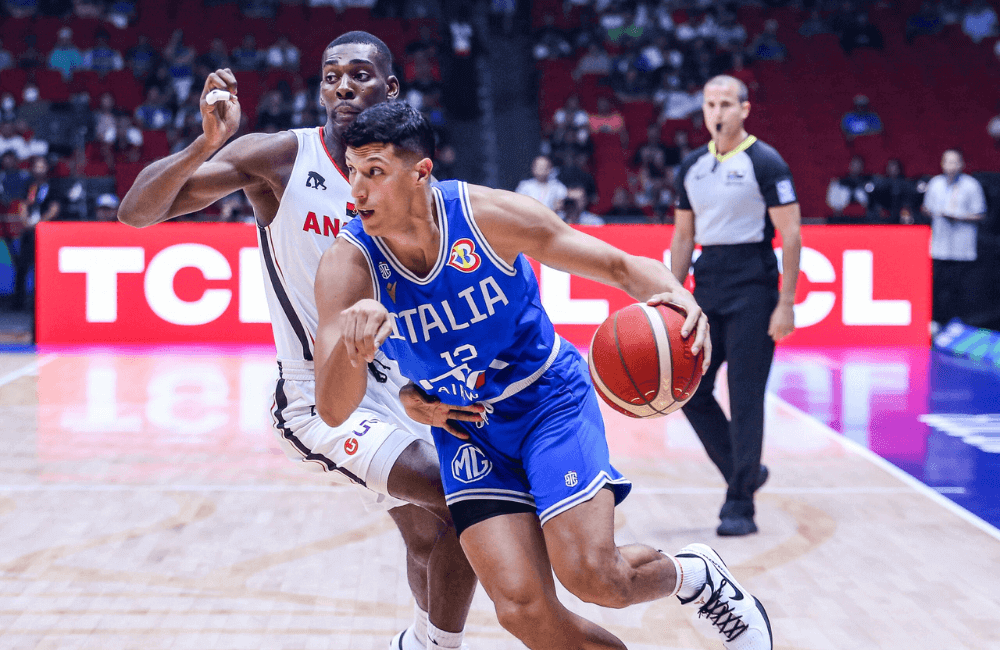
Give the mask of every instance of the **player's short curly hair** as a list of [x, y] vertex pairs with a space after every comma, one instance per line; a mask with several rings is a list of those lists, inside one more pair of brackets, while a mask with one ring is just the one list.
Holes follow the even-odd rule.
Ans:
[[387, 45], [379, 38], [365, 31], [352, 31], [341, 35], [329, 43], [326, 49], [345, 44], [365, 44], [373, 46], [376, 51], [376, 64], [383, 75], [388, 76], [393, 73], [393, 57], [391, 52]]
[[344, 134], [344, 140], [348, 147], [357, 148], [373, 143], [391, 144], [398, 149], [410, 152], [422, 158], [433, 158], [435, 153], [435, 134], [427, 118], [407, 103], [402, 101], [390, 101], [375, 105], [361, 112]]

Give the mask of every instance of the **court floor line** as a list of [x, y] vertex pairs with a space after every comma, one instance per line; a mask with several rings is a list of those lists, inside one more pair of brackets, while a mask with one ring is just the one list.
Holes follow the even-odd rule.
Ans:
[[1000, 529], [957, 504], [869, 449], [839, 433], [818, 419], [779, 397], [768, 392], [767, 399], [798, 414], [801, 418], [810, 423], [820, 432], [837, 442], [846, 449], [868, 460], [899, 480], [987, 534], [1000, 541]]
[[56, 355], [50, 354], [42, 357], [16, 370], [10, 372], [0, 378], [0, 386], [5, 385], [22, 377], [37, 373], [38, 369], [56, 359]]
[[[0, 493], [65, 492], [210, 492], [237, 493], [329, 493], [333, 491], [346, 491], [354, 488], [337, 486], [251, 485], [184, 484], [172, 485], [114, 484], [90, 484], [68, 483], [64, 484], [22, 484], [0, 485]], [[806, 487], [784, 486], [763, 488], [762, 493], [798, 495], [805, 494], [832, 495], [856, 495], [911, 494], [913, 489], [907, 487], [850, 486]], [[720, 487], [682, 487], [670, 487], [634, 488], [632, 494], [661, 495], [717, 495]]]

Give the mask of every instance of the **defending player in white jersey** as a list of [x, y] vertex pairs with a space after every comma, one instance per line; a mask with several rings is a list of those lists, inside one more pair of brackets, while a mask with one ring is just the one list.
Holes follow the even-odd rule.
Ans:
[[[121, 203], [119, 220], [141, 228], [202, 209], [232, 192], [243, 189], [254, 208], [268, 302], [278, 356], [279, 375], [272, 414], [276, 433], [286, 453], [307, 467], [360, 487], [367, 508], [386, 508], [405, 539], [409, 583], [416, 602], [415, 623], [392, 640], [392, 648], [405, 650], [425, 647], [459, 648], [476, 580], [458, 542], [443, 493], [436, 455], [427, 426], [411, 421], [399, 400], [399, 388], [405, 383], [392, 363], [383, 357], [368, 365], [373, 379], [360, 406], [342, 427], [328, 427], [315, 412], [313, 350], [318, 318], [313, 286], [321, 255], [332, 244], [341, 226], [355, 215], [348, 182], [342, 134], [363, 109], [397, 97], [400, 83], [392, 74], [392, 56], [385, 43], [367, 32], [349, 32], [334, 40], [324, 52], [320, 98], [328, 116], [324, 127], [243, 136], [223, 148], [240, 124], [237, 80], [229, 68], [208, 76], [200, 99], [204, 132], [187, 149], [145, 167]], [[477, 409], [424, 404], [415, 398], [410, 410], [428, 424], [448, 427], [447, 420], [479, 421]], [[211, 104], [205, 98], [216, 88], [230, 92], [231, 98]]]

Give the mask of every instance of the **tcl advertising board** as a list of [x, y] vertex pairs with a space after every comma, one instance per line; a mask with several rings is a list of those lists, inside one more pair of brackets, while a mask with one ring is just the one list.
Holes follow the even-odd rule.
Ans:
[[[266, 343], [272, 341], [255, 231], [253, 225], [169, 223], [138, 230], [119, 224], [42, 223], [38, 226], [37, 283], [37, 340], [40, 344], [133, 343]], [[808, 346], [927, 345], [932, 273], [928, 254], [930, 228], [909, 226], [804, 226], [801, 270], [795, 308], [797, 331], [783, 344]], [[614, 311], [634, 301], [626, 293], [535, 264], [543, 302], [558, 331], [571, 342], [586, 347], [596, 326]], [[629, 252], [669, 262], [671, 226], [613, 225], [580, 229]]]

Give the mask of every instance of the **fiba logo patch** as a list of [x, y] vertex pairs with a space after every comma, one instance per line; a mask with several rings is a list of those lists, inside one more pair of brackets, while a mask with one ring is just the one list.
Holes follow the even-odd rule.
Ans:
[[380, 262], [378, 266], [379, 272], [383, 279], [388, 279], [391, 274], [391, 270], [389, 266], [384, 262]]
[[578, 483], [578, 476], [575, 471], [571, 470], [564, 475], [565, 483], [567, 487], [575, 487]]
[[475, 251], [475, 246], [473, 241], [467, 238], [456, 240], [451, 249], [448, 265], [461, 271], [466, 273], [474, 271], [480, 266], [481, 260], [480, 256]]
[[451, 464], [452, 473], [454, 478], [463, 483], [471, 483], [479, 480], [488, 475], [492, 468], [492, 463], [485, 456], [482, 451], [472, 444], [465, 444], [459, 448]]
[[358, 450], [359, 444], [357, 439], [352, 437], [345, 441], [344, 446], [344, 450], [346, 454], [350, 455], [354, 455]]

